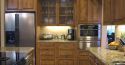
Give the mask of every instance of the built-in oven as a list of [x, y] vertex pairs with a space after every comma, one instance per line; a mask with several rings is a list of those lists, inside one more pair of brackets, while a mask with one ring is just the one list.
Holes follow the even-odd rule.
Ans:
[[79, 38], [79, 47], [80, 49], [84, 49], [88, 47], [99, 47], [101, 43], [100, 39], [101, 35], [101, 25], [99, 24], [81, 24], [78, 26], [78, 30], [79, 34], [78, 32]]
[[[84, 39], [88, 37], [100, 39], [100, 35], [101, 25], [99, 24], [80, 24], [79, 27], [79, 36], [81, 40], [83, 39], [84, 41]], [[88, 40], [89, 40], [90, 39], [88, 39]], [[86, 40], [87, 40], [87, 39], [86, 39]]]

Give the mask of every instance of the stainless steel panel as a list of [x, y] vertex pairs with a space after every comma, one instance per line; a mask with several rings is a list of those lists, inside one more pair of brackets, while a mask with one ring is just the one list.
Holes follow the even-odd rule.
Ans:
[[5, 16], [5, 31], [15, 31], [15, 13], [6, 13]]
[[86, 48], [91, 47], [100, 47], [101, 43], [100, 41], [79, 41], [79, 49], [86, 50]]
[[80, 41], [84, 41], [82, 40], [89, 41], [99, 41], [101, 39], [95, 36], [82, 36], [84, 37], [80, 37]]
[[27, 47], [31, 46], [35, 46], [35, 24], [34, 20], [35, 22], [34, 17], [34, 13], [20, 13], [19, 16], [20, 17], [19, 20], [19, 42], [20, 46], [24, 46], [22, 47], [27, 46], [25, 47], [29, 46]]
[[14, 44], [9, 43], [9, 46], [12, 46], [19, 45], [19, 47], [34, 47], [35, 45], [35, 17], [34, 13], [6, 13], [5, 16], [5, 31], [12, 31], [15, 33], [12, 35], [16, 35], [14, 37], [16, 41], [15, 43], [14, 41]]

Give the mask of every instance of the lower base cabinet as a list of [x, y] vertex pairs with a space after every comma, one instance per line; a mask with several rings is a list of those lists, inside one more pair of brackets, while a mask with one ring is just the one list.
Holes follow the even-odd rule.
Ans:
[[39, 43], [39, 55], [41, 56], [37, 56], [40, 60], [39, 65], [77, 65], [75, 64], [76, 62], [75, 57], [76, 59], [75, 55], [76, 57], [76, 51], [77, 53], [76, 48], [77, 50], [76, 43], [66, 42], [68, 43], [52, 43], [48, 42], [50, 43], [46, 42], [44, 43]]
[[86, 51], [81, 51], [79, 50], [77, 45], [79, 44], [75, 43], [70, 43], [72, 42], [68, 43], [52, 43], [48, 42], [50, 43], [38, 43], [40, 44], [39, 49], [39, 55], [41, 56], [37, 56], [40, 60], [39, 65], [104, 65], [101, 61], [92, 54], [90, 52]]

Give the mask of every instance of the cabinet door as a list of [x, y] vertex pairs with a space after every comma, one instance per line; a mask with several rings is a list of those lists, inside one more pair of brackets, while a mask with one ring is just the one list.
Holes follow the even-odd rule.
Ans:
[[124, 23], [125, 24], [124, 22], [125, 18], [125, 1], [123, 0], [114, 0], [114, 18], [113, 23], [114, 23], [118, 24], [116, 23], [120, 24], [121, 22], [121, 24]]
[[18, 10], [19, 6], [19, 0], [7, 0], [5, 1], [6, 5], [6, 10]]
[[100, 20], [101, 22], [102, 12], [102, 0], [93, 0], [93, 6], [92, 4], [93, 8], [93, 22], [97, 23], [101, 23]]
[[102, 1], [96, 0], [88, 0], [88, 23], [100, 23], [99, 20], [99, 16], [101, 19], [101, 7], [99, 6], [102, 6]]
[[104, 5], [103, 9], [104, 7], [103, 12], [103, 24], [106, 24], [104, 25], [109, 24], [125, 24], [123, 21], [124, 21], [125, 17], [125, 11], [124, 13], [125, 9], [125, 0], [103, 0], [104, 4], [103, 7]]
[[93, 20], [93, 4], [92, 0], [88, 0], [88, 23], [91, 23]]
[[64, 25], [69, 24], [67, 25], [71, 24], [75, 24], [75, 16], [74, 18], [75, 12], [75, 7], [74, 7], [76, 3], [75, 2], [77, 1], [73, 0], [66, 0], [62, 1], [64, 0], [59, 0], [60, 3], [58, 4], [60, 5], [59, 10], [59, 24], [63, 24]]
[[[112, 22], [112, 18], [113, 20], [112, 16], [113, 18], [112, 13], [113, 7], [111, 7], [111, 5], [112, 3], [113, 5], [112, 0], [103, 0], [104, 3], [103, 8], [103, 24], [108, 25], [106, 24], [111, 24]], [[113, 0], [113, 1], [114, 1], [115, 0]]]
[[75, 54], [74, 55], [75, 51], [75, 45], [72, 43], [62, 43], [58, 44], [57, 48], [58, 46], [58, 52], [57, 56], [60, 58], [74, 58]]
[[21, 5], [23, 10], [26, 10], [24, 9], [29, 10], [35, 10], [35, 6], [36, 0], [22, 0], [22, 5]]
[[81, 59], [78, 60], [78, 65], [91, 65], [89, 60]]
[[79, 0], [79, 23], [87, 23], [88, 19], [88, 0]]

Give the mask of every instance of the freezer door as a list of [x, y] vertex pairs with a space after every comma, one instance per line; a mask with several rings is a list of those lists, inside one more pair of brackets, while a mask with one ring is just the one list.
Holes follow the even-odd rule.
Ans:
[[19, 46], [22, 47], [34, 47], [35, 45], [35, 20], [34, 13], [19, 13]]

